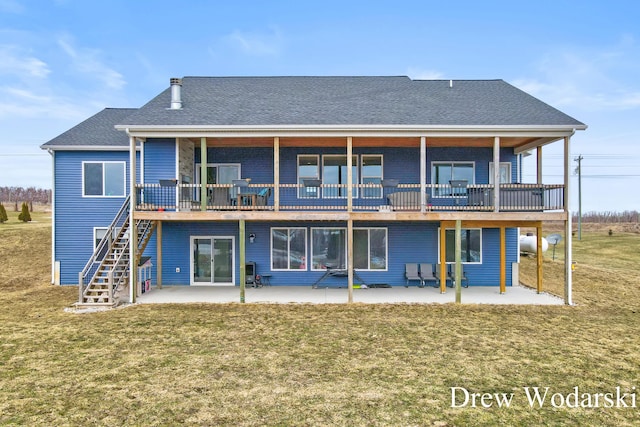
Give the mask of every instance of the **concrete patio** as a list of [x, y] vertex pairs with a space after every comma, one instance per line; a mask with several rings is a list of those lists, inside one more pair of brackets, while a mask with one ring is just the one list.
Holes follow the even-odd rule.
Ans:
[[[313, 289], [309, 286], [268, 286], [260, 288], [246, 288], [245, 303], [308, 304], [339, 304], [348, 302], [348, 290], [344, 288], [323, 288]], [[144, 304], [177, 303], [240, 303], [240, 287], [172, 286], [165, 286], [161, 289], [153, 288], [137, 298], [137, 303]], [[353, 299], [354, 303], [375, 304], [414, 304], [455, 303], [455, 289], [447, 288], [446, 294], [441, 294], [438, 288], [428, 287], [395, 287], [391, 288], [353, 289]], [[561, 305], [565, 302], [559, 297], [546, 293], [537, 294], [533, 289], [518, 285], [507, 288], [506, 293], [501, 295], [498, 287], [471, 287], [462, 289], [461, 302], [465, 304], [499, 304], [522, 305]]]

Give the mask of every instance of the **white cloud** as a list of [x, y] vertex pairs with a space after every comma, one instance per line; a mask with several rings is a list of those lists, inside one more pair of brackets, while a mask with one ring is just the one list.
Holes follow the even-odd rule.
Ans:
[[640, 53], [632, 38], [625, 34], [617, 45], [599, 49], [580, 49], [576, 47], [566, 48], [549, 53], [535, 64], [534, 71], [538, 72], [538, 77], [524, 77], [513, 80], [513, 84], [523, 90], [557, 107], [574, 107], [580, 109], [593, 111], [606, 110], [626, 110], [640, 107], [640, 86], [637, 79], [625, 80], [619, 76], [626, 75], [636, 76], [640, 69]]
[[45, 78], [50, 72], [49, 66], [43, 61], [26, 53], [16, 46], [4, 45], [0, 47], [0, 75], [13, 75], [22, 78]]
[[282, 33], [277, 27], [270, 27], [268, 32], [247, 32], [236, 30], [222, 38], [223, 44], [231, 48], [247, 55], [256, 56], [272, 56], [277, 55], [282, 51], [284, 40]]
[[96, 78], [109, 88], [118, 90], [124, 87], [126, 83], [123, 75], [117, 71], [104, 64], [100, 57], [102, 53], [97, 49], [75, 48], [72, 42], [66, 35], [57, 40], [58, 44], [67, 55], [72, 59], [74, 67], [81, 73], [88, 76]]

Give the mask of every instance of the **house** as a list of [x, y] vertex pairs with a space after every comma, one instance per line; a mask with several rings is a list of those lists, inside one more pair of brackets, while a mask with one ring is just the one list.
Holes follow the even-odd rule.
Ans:
[[[150, 257], [152, 285], [179, 285], [244, 286], [258, 275], [268, 278], [274, 286], [302, 286], [364, 283], [406, 286], [405, 264], [426, 263], [444, 272], [462, 265], [470, 286], [498, 286], [503, 294], [517, 279], [518, 227], [537, 227], [539, 236], [544, 221], [564, 221], [567, 239], [565, 302], [571, 303], [571, 216], [569, 210], [569, 154], [571, 135], [587, 126], [502, 80], [415, 80], [403, 77], [173, 77], [168, 88], [139, 109], [106, 109], [41, 146], [52, 154], [54, 167], [53, 281], [62, 284], [79, 284], [79, 304], [113, 304], [119, 297], [133, 301], [140, 290], [136, 279], [141, 256]], [[545, 184], [542, 174], [542, 147], [555, 142], [563, 144], [565, 156], [564, 184]], [[524, 184], [520, 158], [533, 151], [537, 154], [537, 180]], [[542, 289], [542, 257], [538, 256], [538, 291]], [[450, 281], [436, 281], [442, 293]]]

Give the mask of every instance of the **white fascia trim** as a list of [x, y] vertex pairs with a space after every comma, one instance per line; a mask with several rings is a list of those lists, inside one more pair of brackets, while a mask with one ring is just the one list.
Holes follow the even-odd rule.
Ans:
[[165, 137], [188, 138], [196, 136], [201, 137], [234, 137], [248, 135], [255, 137], [293, 136], [310, 136], [314, 137], [329, 136], [344, 136], [367, 137], [381, 136], [434, 137], [448, 137], [461, 136], [474, 137], [493, 136], [508, 137], [512, 136], [547, 137], [553, 137], [560, 138], [571, 134], [578, 130], [586, 129], [586, 125], [576, 126], [559, 125], [537, 126], [532, 125], [504, 126], [427, 126], [405, 125], [272, 125], [250, 126], [197, 126], [179, 125], [173, 126], [157, 125], [155, 126], [142, 126], [133, 128], [129, 126], [116, 126], [116, 129], [126, 131], [129, 135], [137, 137]]

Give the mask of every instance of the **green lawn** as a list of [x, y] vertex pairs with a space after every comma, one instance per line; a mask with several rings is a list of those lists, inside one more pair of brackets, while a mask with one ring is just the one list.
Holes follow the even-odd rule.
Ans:
[[[638, 270], [640, 234], [583, 232], [583, 241], [574, 243], [574, 257], [578, 264], [574, 280], [575, 307], [416, 305], [183, 305], [133, 306], [100, 313], [74, 314], [63, 310], [76, 300], [77, 288], [50, 286], [50, 230], [44, 214], [36, 224], [0, 224], [0, 425], [304, 425], [441, 425], [577, 425], [639, 425], [640, 408], [554, 408], [549, 400], [553, 393], [604, 393], [640, 389], [640, 338], [637, 332], [640, 319], [640, 274]], [[478, 407], [451, 408], [451, 387], [462, 387], [473, 393], [514, 393], [510, 407]], [[546, 285], [562, 289], [563, 263], [548, 256], [544, 264]], [[524, 387], [550, 387], [544, 406], [530, 408]], [[532, 281], [535, 259], [523, 259], [522, 276]]]

